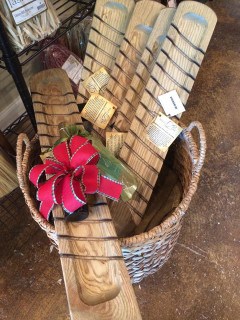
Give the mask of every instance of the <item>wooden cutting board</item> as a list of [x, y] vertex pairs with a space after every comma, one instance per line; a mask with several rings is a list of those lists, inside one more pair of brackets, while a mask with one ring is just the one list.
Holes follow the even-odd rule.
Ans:
[[[161, 4], [155, 1], [144, 0], [136, 3], [130, 21], [123, 39], [112, 71], [110, 77], [107, 87], [104, 93], [104, 97], [113, 103], [117, 108], [121, 107], [122, 103], [139, 63], [147, 42], [152, 33], [153, 27], [159, 14], [165, 7]], [[104, 130], [100, 129], [96, 126], [93, 126], [94, 131], [101, 135], [102, 139], [105, 140], [105, 131], [111, 131], [110, 125], [115, 122], [116, 116], [114, 115], [110, 122], [108, 127]]]
[[128, 24], [135, 5], [134, 0], [116, 0], [112, 1], [106, 0], [97, 0], [95, 7], [92, 24], [90, 31], [88, 43], [85, 56], [79, 89], [79, 93], [77, 101], [79, 103], [85, 103], [89, 97], [89, 94], [86, 89], [82, 86], [82, 82], [103, 66], [110, 74], [112, 69]]
[[[103, 204], [91, 206], [88, 218], [81, 222], [66, 222], [61, 206], [55, 206], [53, 213], [55, 228], [59, 242], [59, 251], [71, 318], [75, 320], [82, 319], [91, 320], [114, 319], [141, 319], [136, 299], [122, 255], [108, 206], [104, 197], [98, 196], [95, 200], [95, 204]], [[58, 126], [60, 122], [82, 125], [82, 123], [67, 74], [60, 68], [40, 72], [31, 78], [30, 86], [42, 152], [49, 148], [59, 137]]]
[[[175, 89], [179, 95], [184, 105], [189, 95], [203, 59], [217, 21], [215, 13], [208, 6], [192, 1], [184, 1], [179, 5], [166, 37], [162, 45], [160, 53], [157, 58], [149, 79], [144, 91], [124, 144], [119, 155], [120, 160], [128, 166], [135, 174], [139, 180], [138, 193], [128, 203], [134, 217], [134, 221], [138, 224], [141, 220], [153, 191], [158, 175], [167, 152], [163, 152], [147, 139], [145, 133], [146, 128], [153, 120], [158, 113], [163, 111], [158, 100], [158, 96], [162, 94]], [[121, 208], [116, 214], [121, 215], [125, 209]]]

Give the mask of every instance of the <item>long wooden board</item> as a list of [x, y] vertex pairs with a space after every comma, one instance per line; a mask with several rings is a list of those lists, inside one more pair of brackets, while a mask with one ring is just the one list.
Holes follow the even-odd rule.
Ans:
[[[82, 222], [66, 222], [61, 206], [56, 206], [53, 212], [56, 231], [59, 241], [59, 250], [70, 312], [71, 319], [92, 319], [119, 319], [141, 319], [141, 317], [134, 293], [117, 238], [105, 197], [98, 196], [95, 203], [103, 203], [98, 206], [91, 206], [88, 218]], [[59, 138], [58, 124], [62, 122], [81, 125], [82, 121], [78, 110], [67, 74], [62, 69], [54, 69], [41, 72], [32, 77], [30, 83], [40, 143], [43, 151], [50, 147]]]
[[114, 131], [127, 132], [134, 117], [137, 108], [146, 85], [150, 77], [150, 75], [160, 51], [162, 44], [165, 38], [175, 13], [177, 9], [170, 8], [166, 8], [161, 10], [152, 30], [151, 34], [144, 50], [133, 78], [129, 86], [125, 96], [121, 104], [116, 113], [116, 119], [113, 128]]
[[116, 0], [112, 1], [106, 0], [97, 0], [96, 3], [87, 47], [84, 62], [79, 88], [79, 92], [77, 100], [78, 103], [85, 103], [89, 97], [89, 94], [86, 89], [82, 86], [82, 82], [103, 66], [110, 74], [112, 69], [128, 24], [130, 18], [135, 5], [134, 0]]
[[[184, 105], [189, 95], [195, 79], [203, 59], [217, 21], [215, 13], [205, 5], [191, 1], [181, 2], [178, 8], [166, 37], [162, 45], [160, 53], [157, 59], [131, 125], [124, 144], [121, 150], [119, 157], [136, 175], [139, 180], [138, 192], [134, 198], [128, 202], [130, 208], [136, 223], [140, 222], [149, 201], [164, 159], [167, 152], [162, 152], [145, 137], [145, 128], [152, 122], [154, 118], [162, 109], [158, 100], [158, 96], [164, 93], [175, 89], [178, 93]], [[125, 209], [121, 208], [118, 213], [120, 215]]]
[[[172, 8], [163, 8], [160, 12], [143, 53], [134, 76], [120, 107], [117, 109], [115, 123], [113, 127], [113, 131], [127, 132], [129, 129], [139, 103], [146, 85], [150, 77], [151, 72], [158, 56], [163, 42], [166, 36], [176, 10]], [[113, 202], [109, 204], [110, 208], [117, 232], [119, 235], [124, 236], [132, 232], [135, 227], [135, 223], [132, 219], [132, 215], [133, 209], [125, 203], [120, 201], [116, 203]], [[139, 192], [136, 190], [135, 198]]]
[[[138, 65], [147, 42], [152, 32], [155, 23], [161, 10], [165, 8], [163, 5], [155, 1], [145, 0], [136, 3], [136, 4], [129, 23], [118, 54], [105, 92], [104, 93], [104, 97], [113, 103], [118, 108], [120, 108], [127, 91], [138, 66]], [[103, 140], [105, 140], [105, 131], [111, 131], [110, 125], [115, 122], [116, 116], [114, 115], [110, 122], [108, 127], [104, 130], [100, 129], [96, 126], [92, 126], [96, 132], [102, 136]]]

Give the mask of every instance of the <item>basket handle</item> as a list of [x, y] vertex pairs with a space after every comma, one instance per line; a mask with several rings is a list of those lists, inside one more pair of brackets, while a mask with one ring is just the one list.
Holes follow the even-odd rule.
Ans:
[[200, 175], [200, 172], [204, 162], [206, 151], [206, 138], [204, 130], [200, 122], [196, 121], [194, 121], [185, 129], [184, 130], [189, 133], [195, 128], [197, 129], [199, 140], [199, 148], [197, 148], [193, 146], [190, 150], [190, 154], [192, 158], [193, 162], [192, 176], [191, 181], [191, 188], [190, 188], [182, 201], [179, 206], [181, 216], [185, 215], [187, 208], [188, 208], [191, 201], [192, 197], [196, 191]]
[[[31, 152], [31, 143], [29, 139], [25, 133], [20, 133], [17, 140], [16, 154], [17, 154], [16, 158], [17, 170], [17, 174], [19, 182], [19, 183], [21, 190], [23, 186], [26, 186], [26, 178], [27, 166], [30, 150]], [[23, 151], [24, 144], [26, 148], [24, 152]]]
[[206, 153], [206, 137], [205, 132], [202, 125], [199, 121], [194, 121], [190, 123], [190, 124], [185, 130], [189, 132], [190, 133], [194, 128], [197, 129], [199, 141], [197, 145], [199, 146], [198, 150], [198, 154], [195, 153], [194, 150], [190, 150], [190, 151], [193, 161], [194, 166], [193, 167], [193, 174], [199, 174], [199, 172], [200, 172], [204, 162]]

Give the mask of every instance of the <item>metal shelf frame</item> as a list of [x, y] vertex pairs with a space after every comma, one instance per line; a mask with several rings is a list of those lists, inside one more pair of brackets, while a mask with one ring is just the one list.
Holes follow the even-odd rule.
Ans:
[[[62, 11], [59, 15], [67, 14], [77, 3], [81, 6], [72, 14], [71, 14], [61, 22], [61, 25], [55, 33], [38, 42], [33, 43], [20, 52], [16, 53], [9, 40], [3, 23], [0, 17], [0, 49], [2, 54], [0, 58], [0, 68], [8, 71], [11, 75], [15, 83], [17, 89], [22, 100], [33, 127], [36, 131], [36, 125], [31, 96], [22, 72], [22, 67], [40, 54], [45, 49], [55, 42], [59, 38], [65, 34], [93, 11], [96, 0], [87, 0], [83, 1], [79, 0], [72, 0], [58, 6], [57, 11], [61, 9], [67, 3], [73, 2], [69, 7]], [[56, 8], [60, 0], [57, 0], [53, 4]]]

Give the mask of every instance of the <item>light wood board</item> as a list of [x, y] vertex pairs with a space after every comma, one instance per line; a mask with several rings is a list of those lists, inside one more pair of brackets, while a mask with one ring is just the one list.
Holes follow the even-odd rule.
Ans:
[[165, 38], [171, 23], [176, 10], [172, 8], [166, 8], [161, 10], [157, 19], [155, 23], [152, 31], [137, 68], [133, 78], [124, 98], [121, 105], [118, 109], [116, 113], [116, 118], [113, 131], [127, 132], [129, 128], [134, 116], [142, 95], [146, 85], [150, 77], [150, 75], [161, 48], [161, 44], [162, 44]]
[[[129, 276], [123, 259], [115, 230], [113, 226], [109, 209], [107, 205], [90, 207], [89, 217], [82, 222], [66, 222], [61, 206], [55, 206], [53, 213], [56, 231], [59, 241], [59, 249], [71, 319], [84, 319], [88, 320], [103, 319], [141, 319], [141, 317]], [[40, 142], [43, 151], [50, 147], [59, 138], [58, 124], [64, 121], [69, 124], [78, 123], [80, 126], [82, 121], [78, 111], [67, 74], [62, 69], [53, 69], [51, 70], [43, 71], [32, 77], [30, 84]], [[106, 203], [106, 199], [98, 195], [96, 202]]]
[[[104, 93], [104, 97], [113, 103], [118, 108], [120, 108], [127, 91], [138, 66], [138, 65], [147, 42], [152, 32], [154, 24], [161, 10], [165, 8], [163, 5], [154, 1], [144, 0], [136, 3], [133, 13], [124, 37], [111, 74], [107, 87]], [[104, 130], [100, 129], [96, 126], [92, 126], [96, 132], [102, 136], [103, 140], [105, 140], [105, 131], [111, 131], [110, 125], [115, 122], [116, 116], [114, 115], [110, 121], [109, 126]]]
[[[157, 59], [148, 82], [144, 91], [124, 144], [120, 152], [119, 158], [133, 171], [139, 180], [138, 192], [133, 199], [128, 202], [129, 207], [131, 208], [134, 219], [137, 224], [140, 222], [145, 211], [150, 198], [163, 162], [167, 152], [162, 152], [146, 138], [146, 128], [153, 120], [156, 115], [160, 111], [164, 112], [158, 101], [158, 96], [164, 93], [175, 89], [178, 93], [184, 105], [189, 95], [214, 29], [217, 21], [215, 13], [205, 5], [191, 1], [181, 2], [178, 8], [166, 38], [162, 44], [161, 51]], [[126, 209], [122, 208], [118, 213], [120, 215]]]
[[13, 164], [11, 159], [0, 147], [0, 182], [1, 180], [0, 187], [0, 198], [1, 198], [8, 194], [19, 186], [19, 185], [16, 172], [16, 168]]
[[[152, 31], [139, 63], [137, 69], [130, 85], [120, 107], [117, 111], [115, 123], [113, 127], [113, 131], [127, 132], [129, 129], [142, 95], [149, 78], [155, 62], [159, 54], [161, 46], [165, 38], [176, 10], [170, 8], [166, 8], [161, 10], [155, 23]], [[131, 233], [135, 227], [135, 222], [132, 220], [131, 209], [126, 203], [120, 201], [116, 203], [113, 202], [109, 204], [117, 233], [121, 236], [125, 236]], [[121, 214], [118, 214], [120, 210]]]
[[177, 208], [180, 202], [183, 193], [180, 181], [178, 179], [177, 174], [164, 163], [160, 173], [155, 187], [155, 191], [152, 195], [147, 209], [140, 224], [136, 228], [133, 234], [140, 234], [150, 230], [154, 227], [160, 224], [163, 219], [171, 212]]
[[112, 1], [106, 0], [97, 0], [96, 2], [93, 19], [88, 41], [79, 88], [79, 92], [77, 100], [78, 103], [85, 103], [89, 97], [87, 90], [83, 87], [82, 82], [95, 72], [104, 67], [108, 73], [111, 73], [117, 55], [130, 18], [135, 5], [134, 0], [116, 0]]

